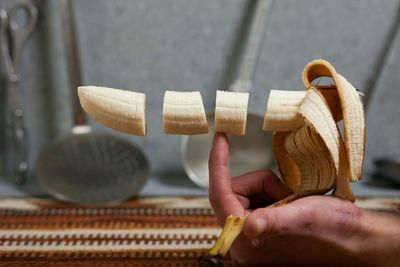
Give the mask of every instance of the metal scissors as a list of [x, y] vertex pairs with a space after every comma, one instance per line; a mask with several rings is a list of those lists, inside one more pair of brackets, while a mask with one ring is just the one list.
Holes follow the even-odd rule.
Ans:
[[[27, 153], [27, 136], [24, 124], [24, 112], [21, 103], [20, 78], [19, 72], [19, 63], [22, 49], [27, 39], [33, 30], [36, 24], [38, 16], [38, 10], [30, 1], [18, 1], [8, 10], [0, 9], [0, 58], [6, 75], [6, 107], [5, 111], [6, 135], [6, 168], [7, 176], [11, 177], [16, 183], [23, 184], [26, 180], [28, 168]], [[21, 24], [17, 18], [20, 12], [25, 12], [26, 16], [25, 23]]]

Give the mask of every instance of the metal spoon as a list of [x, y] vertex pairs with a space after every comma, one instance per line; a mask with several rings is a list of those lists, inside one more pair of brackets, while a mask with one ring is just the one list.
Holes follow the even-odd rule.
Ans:
[[[229, 136], [230, 144], [230, 171], [233, 176], [257, 169], [267, 168], [272, 165], [273, 157], [271, 152], [272, 142], [272, 134], [262, 131], [263, 117], [257, 114], [249, 113], [247, 119], [246, 136]], [[266, 26], [271, 4], [271, 0], [258, 0], [250, 27], [250, 31], [247, 35], [246, 44], [240, 66], [238, 77], [230, 87], [230, 91], [237, 92], [250, 92], [253, 85], [254, 71], [257, 64], [262, 45], [264, 39]], [[181, 144], [181, 152], [184, 169], [189, 178], [198, 185], [204, 187], [208, 187], [208, 156], [214, 134], [214, 112], [207, 113], [207, 119], [209, 127], [209, 133], [205, 135], [201, 135], [183, 136]]]
[[107, 134], [93, 133], [91, 128], [86, 123], [86, 117], [79, 103], [76, 89], [81, 83], [79, 56], [71, 3], [67, 0], [62, 0], [63, 29], [71, 82], [72, 104], [74, 116], [74, 124], [71, 134], [57, 140], [46, 147], [38, 157], [36, 165], [37, 176], [42, 185], [51, 195], [60, 200], [84, 204], [107, 204], [117, 202], [137, 194], [147, 179], [149, 171], [149, 165], [143, 153], [136, 147], [124, 140]]

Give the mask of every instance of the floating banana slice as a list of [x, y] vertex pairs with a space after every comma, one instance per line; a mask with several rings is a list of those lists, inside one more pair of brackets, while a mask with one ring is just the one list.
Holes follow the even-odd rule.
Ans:
[[240, 135], [244, 135], [246, 128], [247, 110], [249, 97], [249, 93], [230, 92], [224, 91], [217, 91], [216, 96], [215, 119], [215, 132], [221, 132], [231, 134]]
[[208, 133], [208, 126], [201, 96], [199, 91], [189, 92], [166, 91], [164, 96], [163, 111], [163, 128], [165, 133], [170, 134], [181, 134], [188, 135]]
[[146, 135], [146, 128], [145, 105], [146, 98], [145, 94], [117, 89], [93, 86], [82, 86], [78, 88], [78, 94], [82, 108], [97, 122], [115, 130], [130, 134], [142, 136]]

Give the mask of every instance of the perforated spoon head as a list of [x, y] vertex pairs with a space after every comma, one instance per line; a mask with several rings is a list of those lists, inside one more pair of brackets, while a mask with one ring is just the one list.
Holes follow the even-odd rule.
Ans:
[[44, 149], [38, 158], [36, 166], [37, 174], [40, 183], [51, 195], [60, 200], [68, 202], [91, 205], [109, 204], [119, 202], [130, 197], [137, 195], [140, 190], [148, 178], [149, 166], [147, 159], [141, 151], [130, 143], [122, 139], [105, 134], [83, 133], [85, 134], [73, 134], [55, 141]]

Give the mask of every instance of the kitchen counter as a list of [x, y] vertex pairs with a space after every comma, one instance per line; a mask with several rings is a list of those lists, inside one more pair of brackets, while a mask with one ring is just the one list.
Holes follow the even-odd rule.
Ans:
[[[162, 177], [153, 175], [148, 181], [142, 190], [140, 194], [141, 197], [156, 196], [206, 196], [208, 192], [207, 189], [200, 188], [197, 186], [187, 178], [183, 177]], [[370, 178], [366, 176], [365, 181], [353, 184], [352, 185], [354, 193], [358, 196], [400, 196], [400, 187], [389, 187], [381, 181], [379, 186], [372, 183]], [[0, 180], [0, 197], [22, 197], [31, 196], [27, 193], [17, 188], [12, 184], [4, 180], [4, 178]]]

